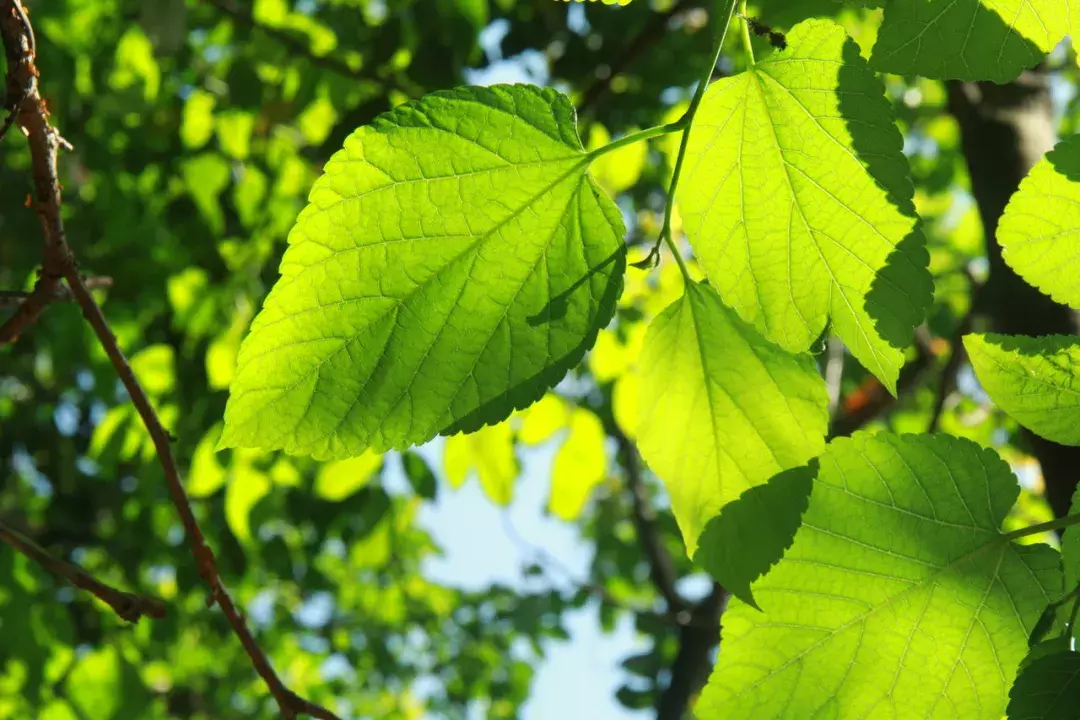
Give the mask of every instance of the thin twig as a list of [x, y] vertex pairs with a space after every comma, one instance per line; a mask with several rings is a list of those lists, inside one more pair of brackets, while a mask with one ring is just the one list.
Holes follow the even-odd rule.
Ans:
[[843, 343], [836, 335], [830, 335], [827, 345], [825, 372], [825, 378], [827, 389], [830, 415], [835, 414], [841, 396], [845, 359], [845, 348]]
[[80, 567], [54, 557], [34, 541], [0, 519], [0, 540], [24, 555], [58, 578], [65, 580], [71, 584], [92, 594], [111, 607], [116, 614], [127, 622], [136, 623], [141, 617], [164, 618], [166, 614], [166, 607], [164, 602], [158, 598], [140, 595], [119, 590], [95, 578]]
[[[0, 308], [11, 307], [18, 307], [27, 300], [34, 296], [34, 291], [0, 291]], [[57, 302], [69, 302], [74, 301], [74, 297], [66, 285], [57, 285], [53, 290], [52, 295], [46, 298], [46, 304]], [[91, 290], [111, 287], [113, 283], [112, 277], [90, 277], [85, 279], [86, 286]]]
[[35, 183], [34, 207], [41, 221], [45, 238], [42, 277], [52, 277], [52, 272], [66, 279], [71, 291], [117, 372], [151, 437], [164, 473], [171, 496], [191, 545], [198, 572], [210, 589], [207, 605], [218, 604], [251, 660], [256, 670], [266, 683], [284, 718], [292, 720], [302, 714], [325, 720], [337, 720], [337, 716], [328, 710], [298, 697], [284, 685], [248, 628], [244, 617], [222, 581], [213, 555], [199, 526], [183, 485], [171, 447], [171, 436], [165, 429], [123, 353], [101, 310], [78, 271], [77, 265], [66, 242], [60, 210], [61, 196], [57, 173], [57, 153], [63, 142], [56, 130], [49, 124], [46, 111], [37, 90], [37, 70], [29, 52], [30, 44], [19, 18], [19, 0], [0, 0], [0, 27], [5, 47], [21, 47], [25, 58], [20, 64], [26, 91], [18, 121], [28, 138]]
[[314, 65], [352, 79], [363, 79], [384, 85], [383, 80], [361, 67], [354, 67], [337, 56], [315, 54], [307, 43], [285, 30], [260, 23], [254, 16], [251, 3], [244, 5], [235, 4], [229, 0], [203, 0], [236, 21], [259, 31], [271, 38], [294, 54], [303, 57]]
[[950, 356], [940, 374], [940, 380], [926, 433], [936, 433], [948, 399], [956, 387], [957, 374], [966, 355], [962, 339], [964, 335], [968, 333], [972, 327], [973, 313], [969, 313], [961, 319], [949, 341], [950, 349]]

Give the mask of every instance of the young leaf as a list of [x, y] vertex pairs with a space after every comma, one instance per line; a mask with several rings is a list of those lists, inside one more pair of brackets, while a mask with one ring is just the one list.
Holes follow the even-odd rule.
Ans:
[[1004, 712], [1009, 686], [1027, 649], [1027, 637], [1047, 602], [1061, 590], [1057, 553], [1045, 545], [1018, 545], [998, 529], [1018, 494], [1018, 484], [1000, 457], [968, 440], [945, 436], [858, 435], [834, 441], [823, 455], [806, 512], [793, 544], [776, 567], [753, 587], [764, 614], [736, 600], [725, 614], [723, 651], [696, 709], [700, 718], [828, 717], [837, 718], [892, 717], [914, 718], [953, 717], [969, 720], [999, 720]]
[[991, 334], [964, 336], [964, 343], [974, 369], [982, 386], [998, 406], [1022, 425], [1042, 437], [1066, 445], [1080, 445], [1080, 339], [1069, 336], [1049, 336], [1037, 338]]
[[1021, 670], [1010, 693], [1007, 715], [1010, 720], [1075, 720], [1080, 702], [1080, 653], [1066, 651], [1043, 656]]
[[572, 521], [578, 518], [585, 507], [595, 487], [604, 480], [607, 472], [607, 459], [605, 447], [606, 436], [601, 422], [595, 414], [582, 408], [575, 408], [569, 415], [569, 432], [565, 440], [556, 453], [552, 462], [552, 485], [548, 508], [556, 516], [567, 521]]
[[686, 169], [677, 196], [686, 232], [712, 283], [730, 306], [771, 340], [792, 351], [805, 351], [820, 336], [828, 321], [859, 360], [893, 392], [904, 352], [930, 301], [932, 289], [923, 237], [917, 226], [908, 168], [881, 81], [871, 72], [842, 28], [830, 22], [808, 21], [797, 25], [787, 37], [788, 47], [741, 74], [714, 82], [705, 93], [690, 135]]
[[811, 465], [792, 469], [778, 474], [765, 484], [752, 487], [722, 509], [719, 515], [710, 520], [701, 536], [695, 562], [705, 569], [734, 596], [757, 609], [750, 585], [778, 562], [792, 542], [807, 506], [817, 465], [813, 460]]
[[535, 401], [579, 361], [613, 313], [624, 269], [623, 224], [619, 210], [586, 175], [590, 157], [581, 149], [570, 101], [555, 91], [526, 85], [444, 91], [402, 106], [355, 132], [328, 162], [292, 232], [277, 282], [241, 347], [220, 447], [253, 446], [330, 459], [422, 443], [437, 435], [473, 431]]
[[444, 468], [451, 487], [458, 488], [475, 472], [484, 492], [495, 504], [508, 506], [513, 499], [514, 483], [519, 469], [514, 450], [513, 431], [508, 423], [504, 422], [486, 427], [475, 433], [447, 438], [444, 451]]
[[709, 285], [690, 283], [682, 297], [659, 314], [650, 325], [639, 362], [641, 377], [637, 442], [644, 459], [666, 484], [689, 555], [693, 556], [706, 523], [750, 487], [764, 483], [777, 472], [804, 464], [824, 449], [828, 418], [826, 387], [811, 356], [793, 355], [769, 342], [722, 303], [717, 293]]
[[1080, 136], [1073, 136], [1060, 143], [1039, 162], [1024, 179], [1008, 204], [998, 227], [997, 238], [1003, 249], [1003, 256], [1009, 266], [1028, 282], [1061, 303], [1080, 309], [1080, 274], [1074, 271], [1075, 264], [1080, 261], [1080, 245], [1075, 241], [1080, 228]]
[[890, 0], [885, 3], [884, 18], [871, 57], [871, 64], [877, 71], [942, 79], [987, 80], [1003, 83], [1013, 80], [1024, 70], [1035, 66], [1068, 33], [1072, 17], [1069, 0]]

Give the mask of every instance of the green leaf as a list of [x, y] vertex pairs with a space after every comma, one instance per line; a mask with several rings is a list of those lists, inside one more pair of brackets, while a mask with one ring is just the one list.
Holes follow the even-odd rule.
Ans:
[[437, 496], [437, 480], [429, 465], [421, 456], [413, 452], [402, 453], [402, 461], [403, 469], [407, 479], [416, 495], [428, 500], [435, 500]]
[[942, 79], [987, 80], [1003, 83], [1013, 80], [1024, 70], [1035, 66], [1068, 33], [1072, 16], [1068, 0], [890, 0], [885, 3], [884, 17], [871, 58], [871, 64], [877, 71]]
[[944, 435], [905, 436], [860, 434], [832, 442], [822, 457], [808, 507], [794, 542], [778, 565], [753, 587], [764, 614], [736, 600], [725, 614], [723, 648], [711, 679], [696, 708], [700, 718], [827, 717], [837, 719], [875, 717], [1001, 719], [1009, 687], [1027, 648], [1027, 636], [1050, 599], [1061, 590], [1058, 554], [1046, 545], [1018, 545], [998, 528], [1020, 492], [1011, 470], [996, 454], [967, 440]]
[[1037, 338], [991, 334], [964, 336], [964, 343], [973, 367], [982, 386], [998, 406], [1022, 425], [1040, 436], [1065, 445], [1080, 445], [1080, 339], [1069, 336], [1049, 336]]
[[327, 500], [336, 502], [346, 499], [365, 486], [383, 465], [381, 454], [369, 450], [357, 457], [326, 464], [320, 469], [315, 481], [314, 491], [317, 496]]
[[279, 279], [241, 347], [221, 446], [255, 446], [330, 459], [422, 443], [440, 434], [474, 431], [534, 402], [576, 364], [612, 315], [624, 271], [623, 223], [618, 209], [586, 175], [591, 156], [581, 149], [569, 100], [552, 90], [526, 86], [498, 86], [439, 92], [400, 107], [355, 132], [327, 164], [290, 236]]
[[931, 300], [932, 283], [926, 269], [928, 258], [913, 206], [908, 166], [883, 88], [842, 28], [828, 21], [808, 21], [798, 24], [787, 37], [788, 48], [740, 74], [714, 82], [705, 93], [691, 131], [686, 168], [676, 194], [687, 234], [708, 276], [725, 301], [769, 339], [794, 352], [808, 350], [829, 323], [860, 361], [893, 392], [904, 353]]
[[459, 435], [447, 439], [444, 452], [444, 467], [451, 486], [458, 489], [474, 471], [485, 493], [494, 503], [504, 506], [509, 505], [513, 497], [514, 483], [518, 473], [518, 465], [514, 451], [513, 434], [510, 425], [506, 422], [487, 427], [469, 435]]
[[643, 458], [664, 481], [672, 498], [672, 507], [691, 557], [696, 550], [699, 535], [708, 521], [750, 487], [764, 483], [779, 471], [801, 465], [823, 451], [828, 420], [826, 387], [810, 355], [795, 356], [770, 343], [722, 303], [716, 292], [709, 285], [690, 283], [683, 297], [661, 312], [650, 324], [639, 363], [641, 376], [638, 442]]
[[709, 522], [701, 536], [695, 560], [735, 597], [756, 608], [750, 585], [778, 562], [793, 541], [808, 503], [817, 464], [813, 460], [810, 465], [781, 472], [766, 483], [748, 489], [737, 499], [724, 507], [720, 514]]
[[[1064, 530], [1061, 543], [1062, 562], [1064, 571], [1064, 587], [1065, 591], [1071, 591], [1080, 586], [1080, 528], [1073, 526]], [[1072, 497], [1069, 514], [1073, 515], [1080, 514], [1080, 486], [1078, 486]]]
[[1073, 136], [1060, 143], [1041, 160], [1023, 180], [1007, 206], [998, 226], [997, 235], [1006, 263], [1029, 283], [1059, 302], [1080, 310], [1080, 275], [1074, 269], [1080, 258], [1080, 245], [1075, 241], [1080, 229], [1080, 136]]
[[1039, 658], [1023, 669], [1018, 676], [1009, 696], [1008, 713], [1009, 720], [1075, 720], [1080, 702], [1080, 652], [1060, 652]]
[[556, 516], [567, 521], [576, 520], [584, 509], [595, 487], [605, 479], [607, 470], [607, 457], [605, 447], [606, 437], [602, 423], [594, 413], [581, 408], [575, 408], [569, 415], [569, 434], [555, 455], [552, 464], [552, 485], [548, 508]]
[[254, 507], [271, 492], [273, 486], [266, 474], [256, 469], [246, 462], [234, 462], [225, 495], [224, 511], [227, 523], [235, 536], [243, 544], [254, 542], [254, 538], [251, 530], [250, 515]]

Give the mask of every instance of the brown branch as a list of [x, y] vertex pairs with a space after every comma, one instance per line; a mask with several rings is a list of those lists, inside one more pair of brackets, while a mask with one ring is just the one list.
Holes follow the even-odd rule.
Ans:
[[46, 109], [37, 90], [37, 73], [19, 0], [0, 0], [0, 33], [10, 58], [13, 48], [20, 48], [19, 78], [26, 83], [18, 121], [28, 138], [35, 184], [34, 207], [40, 219], [45, 237], [43, 279], [63, 276], [128, 392], [153, 441], [173, 501], [190, 542], [198, 571], [210, 590], [208, 605], [218, 603], [251, 660], [256, 670], [266, 683], [284, 718], [292, 720], [302, 714], [325, 720], [338, 720], [332, 712], [300, 698], [286, 687], [253, 637], [241, 612], [222, 581], [213, 555], [199, 526], [183, 485], [172, 451], [170, 438], [129, 364], [83, 278], [66, 242], [60, 210], [61, 196], [57, 173], [57, 151], [64, 143], [57, 132], [49, 123]]
[[650, 569], [650, 576], [659, 593], [667, 604], [669, 612], [683, 624], [689, 622], [689, 604], [676, 590], [677, 574], [672, 557], [664, 545], [656, 526], [656, 515], [649, 501], [640, 463], [634, 443], [617, 427], [613, 427], [613, 433], [618, 445], [618, 455], [626, 473], [626, 483], [631, 499], [633, 515], [637, 535]]
[[294, 54], [302, 57], [314, 65], [352, 79], [363, 79], [382, 84], [385, 82], [361, 67], [354, 67], [340, 58], [330, 55], [316, 55], [307, 43], [286, 30], [263, 24], [257, 21], [251, 9], [251, 2], [245, 6], [236, 4], [228, 0], [203, 0], [235, 21], [261, 32], [274, 40]]
[[127, 622], [136, 623], [141, 617], [164, 618], [166, 614], [166, 607], [163, 601], [157, 598], [121, 591], [95, 578], [80, 567], [54, 557], [34, 541], [0, 519], [0, 540], [38, 564], [53, 575], [66, 581], [75, 586], [92, 594], [111, 607], [116, 614]]
[[578, 106], [578, 115], [583, 116], [593, 109], [595, 104], [608, 92], [614, 79], [640, 58], [652, 44], [663, 38], [671, 19], [691, 4], [690, 0], [679, 0], [666, 11], [655, 16], [627, 45], [621, 54], [610, 65], [609, 72], [603, 77], [597, 77], [583, 93]]
[[[17, 307], [35, 294], [33, 291], [0, 291], [0, 307]], [[59, 285], [54, 289], [52, 294], [46, 298], [47, 303], [62, 302], [71, 302], [75, 299], [69, 288], [65, 285]], [[113, 285], [112, 277], [89, 277], [83, 279], [90, 290], [109, 288]]]
[[[718, 583], [714, 583], [708, 596], [695, 606], [691, 614], [692, 622], [680, 629], [678, 649], [670, 670], [668, 685], [660, 695], [657, 702], [657, 720], [681, 720], [685, 717], [695, 695], [707, 681], [711, 663], [712, 650], [720, 641], [719, 625], [728, 597], [727, 592]], [[703, 626], [715, 628], [709, 631], [698, 629]]]

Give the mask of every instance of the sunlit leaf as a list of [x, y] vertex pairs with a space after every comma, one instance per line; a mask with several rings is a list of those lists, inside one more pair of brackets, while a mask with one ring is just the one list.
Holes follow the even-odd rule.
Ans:
[[1080, 244], [1075, 240], [1080, 228], [1080, 136], [1072, 136], [1059, 144], [1040, 161], [1022, 181], [1018, 190], [1012, 197], [1000, 221], [996, 235], [1006, 261], [1020, 276], [1060, 303], [1080, 309], [1080, 274], [1072, 269], [1080, 259]]
[[552, 468], [552, 485], [548, 509], [562, 520], [573, 521], [581, 514], [595, 486], [604, 480], [607, 470], [606, 437], [602, 424], [595, 414], [577, 407], [570, 415], [568, 436], [554, 456]]
[[806, 463], [824, 448], [828, 417], [826, 387], [809, 355], [794, 355], [770, 343], [722, 303], [715, 290], [705, 284], [689, 284], [684, 295], [651, 323], [640, 362], [641, 384], [637, 433], [641, 453], [652, 469], [663, 479], [672, 498], [672, 506], [690, 556], [695, 552], [699, 536], [708, 520], [749, 488], [763, 483], [779, 471]]
[[328, 163], [291, 235], [278, 281], [243, 344], [227, 410], [222, 446], [255, 446], [330, 459], [422, 443], [436, 435], [475, 430], [533, 402], [575, 365], [613, 312], [624, 266], [621, 213], [586, 176], [590, 157], [581, 150], [569, 101], [554, 91], [521, 85], [456, 89], [401, 106], [356, 132]]
[[1024, 70], [1035, 66], [1069, 31], [1073, 13], [1068, 0], [887, 0], [883, 20], [871, 58], [872, 66], [879, 71], [944, 79], [987, 80], [1003, 83], [1014, 79]]
[[1017, 545], [998, 529], [1019, 491], [1015, 478], [999, 456], [969, 441], [947, 436], [859, 435], [834, 441], [822, 457], [808, 507], [794, 542], [777, 566], [754, 585], [753, 592], [764, 613], [735, 600], [724, 616], [724, 648], [696, 710], [701, 718], [820, 717], [940, 717], [1001, 720], [1012, 680], [1027, 649], [1028, 635], [1049, 600], [1062, 589], [1058, 554], [1046, 545]]
[[368, 451], [357, 457], [325, 464], [321, 467], [316, 478], [314, 489], [315, 494], [324, 499], [332, 501], [340, 501], [355, 493], [368, 483], [382, 465], [382, 455]]
[[509, 423], [504, 422], [493, 426], [487, 426], [472, 434], [452, 436], [445, 441], [444, 465], [447, 477], [452, 487], [459, 488], [472, 473], [476, 474], [485, 493], [495, 504], [508, 505], [513, 497], [514, 481], [518, 472], [517, 461], [514, 452], [513, 433]]
[[706, 92], [692, 128], [686, 162], [677, 197], [689, 239], [708, 276], [726, 302], [767, 337], [790, 351], [807, 351], [829, 323], [858, 360], [893, 392], [904, 354], [930, 302], [932, 289], [922, 235], [915, 215], [908, 167], [881, 81], [871, 72], [842, 28], [826, 21], [805, 21], [787, 35], [788, 47], [740, 74], [714, 82]]
[[980, 383], [997, 405], [1021, 424], [1042, 437], [1067, 445], [1080, 445], [1080, 339], [1069, 336], [1051, 336], [1036, 338], [990, 334], [965, 336], [964, 343]]

